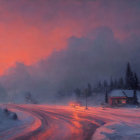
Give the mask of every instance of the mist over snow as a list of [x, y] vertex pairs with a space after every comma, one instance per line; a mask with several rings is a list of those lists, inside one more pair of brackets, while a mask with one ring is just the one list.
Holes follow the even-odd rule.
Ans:
[[128, 61], [132, 64], [133, 68], [139, 75], [140, 67], [139, 52], [140, 54], [140, 36], [132, 35], [131, 38], [128, 38], [123, 41], [118, 40], [114, 37], [114, 33], [110, 28], [106, 27], [100, 27], [88, 33], [86, 36], [79, 38], [73, 36], [68, 39], [68, 44], [66, 48], [60, 51], [54, 51], [48, 58], [44, 59], [33, 65], [28, 66], [23, 63], [18, 62], [12, 67], [7, 70], [4, 75], [0, 76], [0, 90], [1, 94], [0, 97], [7, 94], [7, 101], [24, 102], [25, 94], [29, 92], [40, 102], [50, 102], [57, 97], [57, 93], [67, 96], [72, 94], [74, 89], [78, 87], [83, 89], [90, 82], [92, 86], [99, 80], [110, 79], [111, 76], [116, 78], [122, 76], [124, 73], [125, 68]]

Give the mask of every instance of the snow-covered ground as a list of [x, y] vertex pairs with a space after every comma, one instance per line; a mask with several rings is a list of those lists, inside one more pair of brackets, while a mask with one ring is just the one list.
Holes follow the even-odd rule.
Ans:
[[15, 117], [17, 117], [15, 113], [10, 111], [3, 107], [0, 107], [0, 131], [2, 131], [11, 127], [12, 126], [16, 125], [18, 118]]
[[10, 110], [17, 113], [18, 117], [18, 121], [12, 120], [7, 117], [3, 116], [3, 110], [0, 110], [0, 117], [1, 121], [0, 132], [0, 140], [9, 140], [10, 136], [13, 140], [20, 138], [25, 140], [34, 138], [36, 139], [41, 138], [41, 140], [54, 140], [58, 139], [65, 140], [70, 138], [76, 140], [83, 140], [87, 139], [98, 140], [140, 140], [140, 108], [133, 106], [126, 107], [120, 108], [113, 108], [97, 106], [95, 107], [88, 107], [88, 110], [85, 110], [85, 107], [76, 107], [57, 105], [14, 105], [10, 104], [12, 105], [7, 105]]
[[[82, 119], [87, 118], [85, 119], [94, 123], [96, 122], [100, 124], [101, 125], [97, 128], [92, 137], [92, 140], [140, 140], [140, 108], [139, 108], [135, 106], [122, 107], [118, 108], [103, 107], [99, 106], [93, 107], [88, 107], [88, 110], [85, 110], [84, 107], [78, 107], [74, 108], [67, 106], [61, 106], [53, 105], [55, 106], [49, 105], [39, 105], [38, 107], [44, 110], [51, 110], [52, 112], [56, 112], [59, 114], [65, 114], [65, 115], [70, 113], [69, 117], [70, 116], [75, 113], [77, 117], [75, 118], [75, 114], [72, 118], [77, 120], [74, 121], [80, 124], [80, 121], [82, 121]], [[79, 128], [80, 130], [80, 125], [77, 129]]]
[[[79, 114], [86, 117], [87, 118], [92, 118], [93, 122], [95, 121], [99, 123], [100, 125], [101, 126], [97, 128], [92, 137], [92, 140], [140, 140], [140, 108], [136, 106], [131, 105], [126, 107], [121, 107], [115, 108], [98, 106], [94, 107], [88, 107], [88, 110], [84, 110], [84, 107], [77, 107], [74, 109], [72, 109], [66, 106], [53, 106], [52, 109], [52, 111], [54, 107], [55, 109], [59, 109], [63, 108], [65, 110], [73, 112], [74, 110], [77, 112], [79, 112]], [[46, 108], [44, 105], [41, 107]]]
[[[36, 130], [40, 125], [39, 124], [40, 120], [36, 119], [37, 118], [31, 115], [31, 114], [27, 112], [21, 111], [12, 107], [10, 107], [10, 104], [5, 105], [7, 104], [2, 105], [1, 103], [0, 108], [0, 140], [8, 140], [13, 139], [13, 140], [20, 136], [23, 133], [25, 133]], [[17, 118], [15, 116], [16, 114]], [[38, 126], [37, 124], [38, 122]]]
[[140, 108], [106, 108], [102, 108], [98, 107], [98, 108], [92, 110], [96, 110], [96, 116], [97, 116], [106, 123], [100, 127], [96, 129], [96, 131], [93, 136], [92, 139], [95, 140], [140, 140]]

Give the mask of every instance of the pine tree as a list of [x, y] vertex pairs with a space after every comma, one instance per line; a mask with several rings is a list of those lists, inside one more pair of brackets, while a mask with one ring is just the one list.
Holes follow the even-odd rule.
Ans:
[[112, 78], [111, 76], [110, 83], [110, 88], [111, 90], [114, 89], [114, 83], [112, 79]]
[[78, 87], [77, 89], [74, 90], [76, 91], [74, 91], [77, 98], [81, 97], [81, 91]]
[[105, 79], [103, 84], [105, 89], [108, 87], [108, 83]]
[[102, 84], [100, 80], [98, 83], [98, 88], [101, 89], [102, 88]]
[[137, 74], [132, 72], [131, 68], [129, 63], [127, 64], [126, 75], [126, 88], [131, 89], [135, 90], [134, 91], [133, 95], [134, 103], [134, 104], [138, 104], [137, 93], [138, 83], [138, 79]]
[[114, 83], [114, 88], [118, 88], [118, 82], [115, 78]]
[[108, 103], [108, 94], [106, 89], [105, 98], [105, 103]]
[[124, 81], [122, 77], [121, 77], [118, 82], [118, 88], [119, 88], [123, 89], [124, 87]]
[[134, 81], [134, 76], [132, 71], [131, 68], [130, 64], [128, 62], [127, 66], [125, 78], [126, 82], [125, 80], [126, 88], [129, 89], [133, 89]]
[[138, 85], [139, 81], [136, 73], [134, 73], [134, 89], [137, 90], [138, 89]]
[[133, 93], [134, 104], [138, 104], [137, 94], [138, 84], [139, 83], [138, 78], [136, 72], [134, 75], [134, 83], [133, 83], [134, 95]]
[[90, 83], [88, 83], [87, 91], [87, 93], [88, 91], [87, 96], [91, 96], [92, 94], [92, 87]]
[[135, 89], [134, 90], [133, 98], [134, 100], [134, 104], [138, 104], [137, 93]]

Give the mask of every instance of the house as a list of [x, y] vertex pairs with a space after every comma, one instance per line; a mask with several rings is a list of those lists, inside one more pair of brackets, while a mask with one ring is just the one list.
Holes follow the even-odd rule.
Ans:
[[[110, 92], [109, 96], [109, 100], [108, 100], [110, 105], [115, 106], [121, 106], [127, 104], [133, 104], [134, 102], [134, 96], [133, 98], [134, 94], [134, 91], [132, 90], [114, 90]], [[138, 90], [137, 92], [137, 96], [139, 94], [140, 96], [140, 92]]]

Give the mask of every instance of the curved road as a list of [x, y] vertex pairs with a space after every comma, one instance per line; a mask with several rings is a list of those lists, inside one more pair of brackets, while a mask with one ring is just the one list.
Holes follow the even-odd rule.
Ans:
[[[62, 106], [55, 106], [35, 105], [7, 105], [8, 108], [14, 111], [19, 112], [22, 117], [23, 117], [22, 120], [24, 120], [24, 116], [29, 116], [30, 119], [26, 121], [21, 121], [20, 125], [17, 125], [17, 126], [3, 132], [1, 133], [0, 131], [0, 139], [3, 140], [54, 140], [90, 140], [96, 129], [97, 128], [101, 125], [96, 119], [93, 115], [89, 114], [85, 110], [81, 108], [75, 109], [70, 107]], [[20, 115], [19, 118], [20, 120]]]

